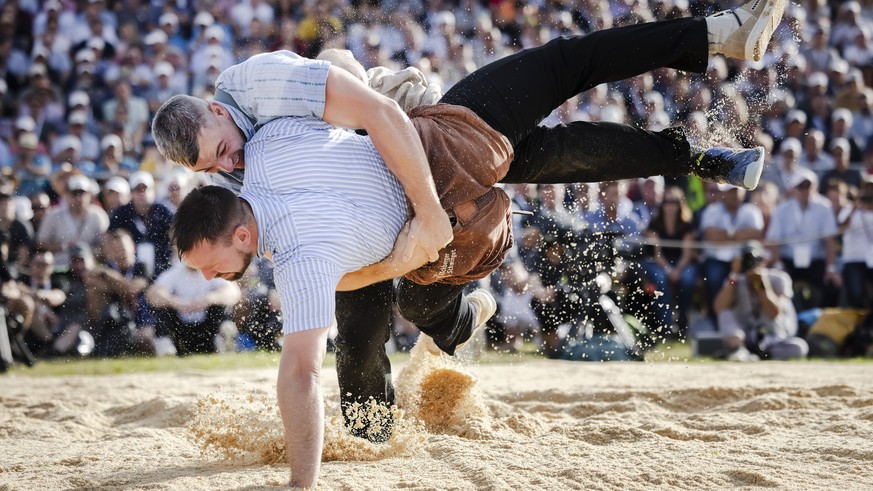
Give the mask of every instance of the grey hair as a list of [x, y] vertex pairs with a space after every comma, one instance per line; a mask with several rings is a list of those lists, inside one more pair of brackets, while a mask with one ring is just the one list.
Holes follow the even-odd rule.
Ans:
[[152, 122], [152, 134], [159, 151], [164, 157], [188, 167], [194, 167], [199, 157], [199, 146], [198, 141], [201, 129], [206, 123], [205, 115], [207, 110], [207, 104], [204, 100], [186, 95], [176, 95], [165, 101], [156, 113]]

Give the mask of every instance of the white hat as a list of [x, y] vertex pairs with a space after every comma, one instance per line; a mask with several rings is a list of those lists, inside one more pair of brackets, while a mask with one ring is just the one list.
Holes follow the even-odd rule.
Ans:
[[45, 65], [41, 63], [33, 63], [30, 68], [28, 72], [28, 76], [43, 76], [43, 77], [47, 76], [47, 69]]
[[31, 132], [24, 132], [19, 135], [18, 142], [19, 147], [30, 149], [36, 149], [39, 143], [38, 137], [35, 133]]
[[95, 65], [92, 63], [82, 63], [76, 66], [77, 71], [80, 75], [84, 73], [94, 74], [96, 69]]
[[153, 176], [149, 173], [144, 171], [139, 171], [132, 173], [129, 179], [130, 188], [135, 189], [139, 186], [144, 184], [148, 188], [154, 188], [155, 184]]
[[81, 49], [76, 53], [75, 58], [75, 63], [96, 63], [96, 56], [92, 50], [88, 49]]
[[82, 190], [91, 192], [92, 187], [90, 181], [86, 176], [79, 174], [73, 174], [67, 181], [67, 188], [68, 192]]
[[225, 33], [224, 29], [217, 25], [213, 25], [209, 27], [204, 31], [204, 38], [208, 40], [208, 39], [213, 38], [217, 39], [219, 42], [223, 42], [225, 38]]
[[798, 156], [801, 154], [802, 148], [801, 142], [796, 138], [792, 137], [788, 137], [783, 140], [779, 148], [780, 153], [784, 153], [786, 151], [791, 150], [794, 154]]
[[62, 5], [60, 1], [58, 0], [47, 0], [43, 6], [45, 11], [55, 10], [59, 11], [62, 9]]
[[36, 128], [36, 124], [34, 119], [28, 115], [22, 115], [17, 118], [15, 122], [15, 126], [16, 130], [31, 132], [35, 132]]
[[204, 55], [207, 59], [216, 58], [223, 59], [224, 53], [224, 48], [219, 45], [207, 45], [203, 51]]
[[742, 189], [742, 188], [726, 183], [718, 183], [717, 186], [718, 191], [722, 192], [726, 192], [737, 189]]
[[143, 42], [147, 45], [162, 44], [166, 44], [168, 40], [168, 36], [163, 30], [159, 29], [155, 29], [143, 38]]
[[31, 55], [31, 59], [35, 59], [38, 57], [42, 57], [47, 60], [51, 55], [51, 53], [48, 48], [41, 44], [36, 44], [33, 49]]
[[846, 123], [851, 124], [853, 120], [853, 115], [851, 111], [846, 108], [842, 107], [834, 110], [831, 116], [832, 121], [836, 121], [840, 119], [844, 120]]
[[164, 61], [160, 61], [154, 65], [153, 70], [156, 76], [166, 76], [171, 77], [175, 71], [173, 66], [168, 62]]
[[788, 65], [789, 68], [797, 68], [801, 71], [805, 71], [807, 65], [807, 61], [803, 55], [799, 53], [789, 58]]
[[80, 106], [90, 106], [90, 97], [86, 92], [79, 90], [72, 92], [68, 98], [68, 102], [71, 107]]
[[808, 87], [827, 87], [828, 83], [828, 79], [826, 74], [822, 72], [814, 72], [808, 76]]
[[111, 146], [113, 146], [119, 149], [123, 149], [123, 144], [122, 139], [118, 135], [110, 133], [105, 136], [101, 139], [100, 145], [102, 150], [105, 150]]
[[827, 67], [829, 71], [833, 71], [844, 74], [848, 73], [849, 67], [849, 63], [843, 59], [837, 58], [833, 58]]
[[805, 125], [807, 121], [806, 113], [801, 110], [795, 109], [791, 109], [793, 110], [788, 111], [784, 119], [785, 123], [798, 122], [802, 124]]
[[91, 37], [87, 43], [87, 47], [92, 49], [103, 50], [105, 47], [106, 41], [101, 37]]
[[835, 148], [839, 148], [843, 150], [844, 154], [848, 154], [851, 150], [851, 146], [847, 138], [841, 137], [835, 137], [831, 142], [829, 147], [832, 152]]
[[73, 149], [77, 151], [77, 152], [81, 151], [81, 142], [79, 138], [74, 135], [65, 135], [58, 138], [57, 143], [57, 147], [60, 151], [64, 151], [69, 149]]
[[67, 123], [71, 125], [75, 124], [79, 124], [83, 125], [87, 123], [88, 117], [86, 112], [81, 110], [71, 111], [68, 117]]
[[131, 190], [127, 180], [119, 176], [113, 176], [105, 182], [103, 187], [105, 191], [114, 191], [120, 194], [125, 195], [129, 195]]
[[161, 15], [159, 19], [159, 25], [164, 26], [162, 25], [170, 24], [174, 26], [178, 26], [179, 22], [178, 16], [172, 12], [168, 12]]
[[205, 11], [201, 11], [195, 16], [193, 21], [194, 25], [208, 26], [212, 26], [214, 23], [214, 17], [210, 13]]
[[788, 183], [788, 188], [793, 189], [806, 181], [810, 182], [812, 188], [817, 187], [818, 181], [816, 174], [812, 171], [805, 168], [798, 168], [791, 176]]

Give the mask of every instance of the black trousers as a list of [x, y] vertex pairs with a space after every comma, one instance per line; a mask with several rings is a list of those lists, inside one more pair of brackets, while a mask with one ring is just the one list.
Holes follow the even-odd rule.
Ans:
[[[688, 18], [614, 28], [582, 36], [558, 38], [541, 47], [526, 50], [497, 61], [475, 71], [450, 89], [440, 102], [468, 107], [512, 142], [516, 157], [502, 183], [543, 183], [588, 182], [660, 175], [677, 175], [689, 172], [690, 148], [682, 132], [651, 132], [620, 124], [577, 122], [553, 128], [538, 127], [538, 123], [557, 107], [576, 94], [600, 84], [629, 78], [662, 66], [703, 73], [709, 60], [706, 24], [704, 18]], [[342, 404], [363, 403], [372, 397], [377, 403], [394, 404], [390, 365], [384, 347], [389, 338], [392, 303], [396, 301], [401, 314], [448, 352], [453, 353], [455, 346], [469, 337], [473, 321], [471, 308], [462, 294], [463, 286], [436, 284], [421, 286], [401, 278], [396, 288], [391, 280], [355, 291], [337, 293], [337, 367]]]

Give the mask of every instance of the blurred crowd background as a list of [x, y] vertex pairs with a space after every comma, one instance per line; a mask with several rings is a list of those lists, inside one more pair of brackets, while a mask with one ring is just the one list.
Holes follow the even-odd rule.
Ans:
[[[166, 235], [175, 209], [186, 192], [206, 180], [161, 157], [150, 136], [150, 118], [165, 99], [180, 92], [209, 99], [220, 71], [259, 52], [287, 49], [312, 58], [325, 48], [348, 48], [366, 68], [415, 66], [445, 90], [481, 65], [562, 35], [579, 35], [615, 26], [690, 15], [705, 15], [741, 4], [737, 1], [691, 0], [250, 0], [237, 2], [201, 0], [6, 0], [0, 8], [0, 227], [3, 284], [0, 362], [69, 355], [175, 354], [276, 348], [280, 322], [269, 262], [255, 261], [242, 282], [207, 281], [177, 261]], [[618, 351], [634, 355], [663, 339], [697, 339], [700, 352], [718, 356], [738, 338], [758, 357], [784, 358], [862, 354], [867, 342], [858, 332], [873, 296], [873, 1], [807, 0], [791, 3], [766, 55], [759, 63], [712, 57], [705, 76], [663, 69], [622, 82], [600, 86], [567, 102], [542, 123], [551, 126], [574, 120], [623, 122], [654, 130], [683, 125], [697, 145], [764, 146], [768, 158], [762, 186], [752, 192], [690, 178], [662, 177], [607, 183], [510, 187], [516, 207], [533, 215], [516, 215], [516, 251], [484, 285], [493, 290], [500, 306], [488, 332], [491, 347], [514, 352], [528, 339], [550, 357], [594, 360]], [[392, 346], [406, 350], [416, 338], [415, 330], [397, 318]], [[704, 340], [723, 341], [706, 352]], [[738, 286], [744, 294], [723, 293]]]

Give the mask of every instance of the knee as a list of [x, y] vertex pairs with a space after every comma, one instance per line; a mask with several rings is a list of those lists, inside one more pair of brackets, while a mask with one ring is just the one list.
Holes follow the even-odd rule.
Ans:
[[399, 289], [396, 300], [398, 309], [401, 315], [406, 319], [414, 324], [419, 325], [423, 323], [429, 317], [431, 308], [423, 302], [418, 301], [417, 297], [412, 294], [412, 289]]

